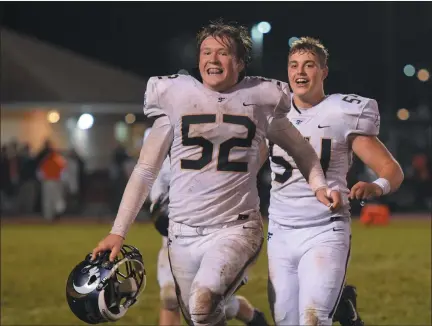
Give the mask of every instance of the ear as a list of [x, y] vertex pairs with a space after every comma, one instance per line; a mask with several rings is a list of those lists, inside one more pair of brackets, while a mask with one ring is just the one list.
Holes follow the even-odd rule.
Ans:
[[329, 70], [327, 65], [326, 67], [325, 65], [325, 68], [323, 68], [323, 80], [325, 80], [327, 78]]
[[241, 72], [245, 69], [245, 65], [243, 61], [244, 60], [240, 60], [237, 64], [239, 71], [240, 72]]

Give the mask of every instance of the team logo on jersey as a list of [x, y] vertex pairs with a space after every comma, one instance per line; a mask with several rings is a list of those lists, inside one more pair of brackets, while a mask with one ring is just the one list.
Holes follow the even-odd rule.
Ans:
[[308, 119], [304, 118], [294, 118], [290, 119], [293, 124], [295, 125], [299, 125], [306, 121]]

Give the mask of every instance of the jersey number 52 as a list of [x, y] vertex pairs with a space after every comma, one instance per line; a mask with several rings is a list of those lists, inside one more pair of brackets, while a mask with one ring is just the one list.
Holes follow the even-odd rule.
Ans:
[[[238, 138], [234, 137], [222, 142], [219, 146], [219, 151], [217, 163], [217, 171], [234, 172], [248, 172], [248, 162], [230, 162], [228, 157], [231, 149], [234, 147], [242, 147], [247, 148], [251, 147], [256, 131], [256, 126], [250, 118], [246, 116], [240, 116], [225, 114], [223, 116], [223, 123], [226, 123], [240, 125], [246, 127], [248, 132], [246, 138]], [[209, 140], [203, 137], [189, 137], [189, 133], [190, 125], [195, 124], [216, 123], [216, 114], [204, 114], [202, 115], [195, 115], [183, 116], [181, 121], [182, 145], [187, 146], [198, 146], [202, 147], [202, 157], [196, 160], [181, 159], [181, 169], [198, 170], [203, 168], [212, 161], [213, 150], [214, 144]]]

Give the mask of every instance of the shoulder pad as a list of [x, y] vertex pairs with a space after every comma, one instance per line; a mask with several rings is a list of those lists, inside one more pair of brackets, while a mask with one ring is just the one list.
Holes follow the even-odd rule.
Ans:
[[371, 107], [374, 109], [378, 110], [378, 107], [376, 101], [372, 99], [364, 97], [354, 94], [332, 94], [333, 101], [337, 101], [337, 105], [345, 114], [352, 115], [360, 115], [366, 107]]
[[347, 124], [351, 126], [349, 133], [353, 133], [378, 136], [379, 133], [380, 123], [380, 116], [377, 101], [373, 99], [359, 96], [354, 94], [344, 95], [346, 94], [335, 94], [333, 98], [337, 101], [337, 105], [341, 110], [345, 117]]
[[265, 92], [264, 98], [266, 98], [271, 109], [269, 113], [272, 118], [277, 118], [286, 117], [291, 107], [291, 95], [289, 87], [287, 83], [274, 79], [267, 78], [259, 76], [253, 76], [251, 77], [247, 77], [249, 81], [254, 83], [261, 88], [261, 91]]
[[192, 77], [184, 75], [174, 74], [175, 75], [161, 76], [156, 76], [149, 78], [144, 98], [144, 114], [149, 118], [157, 118], [164, 115], [168, 115], [169, 117], [169, 112], [165, 112], [167, 108], [163, 106], [165, 95], [167, 90], [174, 86], [180, 85], [181, 82], [190, 81]]
[[265, 83], [270, 83], [267, 85], [276, 85], [276, 87], [282, 90], [284, 90], [288, 85], [287, 83], [274, 79], [262, 77], [263, 76], [246, 76], [245, 78], [248, 83], [264, 84], [265, 86]]

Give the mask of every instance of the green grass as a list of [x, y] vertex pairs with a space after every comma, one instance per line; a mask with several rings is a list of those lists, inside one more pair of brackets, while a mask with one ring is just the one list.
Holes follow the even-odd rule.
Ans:
[[[106, 233], [110, 229], [108, 224], [90, 225], [2, 225], [1, 236], [1, 325], [83, 325], [69, 310], [65, 298], [65, 282], [68, 274], [76, 263], [80, 261]], [[357, 223], [353, 224], [353, 242], [352, 257], [348, 274], [348, 282], [357, 286], [359, 298], [359, 310], [367, 325], [431, 325], [431, 229], [430, 220], [398, 221], [394, 220], [388, 227], [365, 227]], [[148, 278], [147, 287], [140, 300], [118, 324], [125, 325], [156, 325], [158, 320], [159, 291], [156, 279], [156, 258], [162, 241], [152, 225], [135, 224], [126, 242], [138, 247], [144, 255]], [[267, 273], [266, 249], [264, 247], [257, 264], [251, 271], [249, 284], [241, 289], [240, 293], [248, 298], [270, 318], [266, 292]]]

